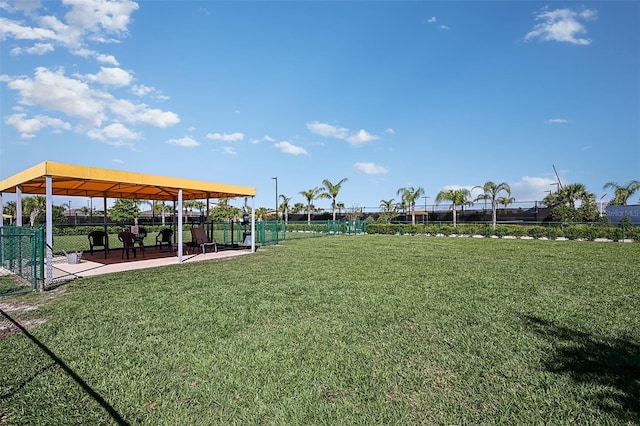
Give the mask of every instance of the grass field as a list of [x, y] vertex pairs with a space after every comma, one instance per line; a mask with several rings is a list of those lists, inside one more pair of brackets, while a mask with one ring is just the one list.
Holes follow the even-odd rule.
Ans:
[[218, 262], [200, 262], [77, 280], [49, 292], [0, 299], [0, 325], [8, 325], [11, 318], [24, 325], [42, 323], [23, 333], [0, 332], [0, 424], [279, 424], [371, 425], [405, 424], [640, 424], [640, 244], [382, 236], [357, 236], [298, 240], [259, 250], [256, 254]]

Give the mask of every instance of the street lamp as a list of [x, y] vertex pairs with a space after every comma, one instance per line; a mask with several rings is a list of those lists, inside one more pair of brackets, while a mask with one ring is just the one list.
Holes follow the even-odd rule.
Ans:
[[279, 225], [278, 222], [278, 180], [277, 176], [271, 178], [275, 180], [275, 209], [276, 229], [276, 245], [278, 242]]
[[600, 217], [603, 217], [604, 213], [603, 206], [603, 199], [607, 194], [606, 192], [600, 199]]
[[277, 176], [271, 178], [275, 180], [275, 208], [276, 222], [278, 219], [278, 180]]
[[431, 197], [427, 196], [424, 196], [424, 210], [423, 219], [423, 223], [425, 223], [425, 216], [427, 216], [426, 218], [426, 222], [428, 225], [427, 205], [427, 199]]

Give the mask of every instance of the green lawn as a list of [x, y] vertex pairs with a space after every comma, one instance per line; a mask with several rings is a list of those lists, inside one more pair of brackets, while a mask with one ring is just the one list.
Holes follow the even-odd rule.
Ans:
[[185, 264], [74, 281], [50, 292], [0, 299], [5, 313], [9, 302], [39, 304], [38, 310], [7, 313], [22, 323], [44, 317], [48, 321], [31, 329], [31, 337], [18, 333], [0, 339], [0, 424], [222, 424], [323, 424], [327, 425], [454, 424], [639, 424], [640, 416], [640, 244], [385, 236], [339, 236], [291, 241], [231, 260]]

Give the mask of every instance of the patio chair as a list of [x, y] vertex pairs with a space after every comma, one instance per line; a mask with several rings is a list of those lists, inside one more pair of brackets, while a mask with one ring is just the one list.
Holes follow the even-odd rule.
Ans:
[[172, 238], [173, 232], [170, 228], [166, 228], [161, 230], [160, 230], [158, 235], [156, 237], [156, 244], [155, 242], [156, 247], [158, 247], [162, 248], [163, 245], [166, 244], [169, 251], [173, 250], [172, 249]]
[[204, 255], [207, 247], [213, 247], [216, 254], [218, 251], [217, 243], [214, 238], [213, 240], [210, 240], [207, 234], [205, 229], [201, 227], [195, 227], [195, 226], [191, 228], [192, 240], [191, 244], [194, 247], [200, 246]]
[[148, 234], [146, 229], [143, 227], [139, 227], [138, 233], [137, 236], [138, 239], [143, 240], [147, 235]]
[[106, 232], [97, 230], [89, 233], [88, 236], [90, 247], [90, 254], [93, 255], [95, 247], [102, 247], [104, 251], [104, 256], [106, 260], [109, 250], [109, 246], [108, 235]]
[[118, 234], [118, 239], [123, 243], [122, 258], [124, 258], [125, 252], [128, 260], [129, 258], [129, 251], [132, 250], [134, 258], [136, 257], [136, 253], [137, 249], [136, 245], [137, 243], [141, 251], [144, 258], [144, 245], [140, 239], [137, 239], [135, 235], [129, 231], [123, 231]]

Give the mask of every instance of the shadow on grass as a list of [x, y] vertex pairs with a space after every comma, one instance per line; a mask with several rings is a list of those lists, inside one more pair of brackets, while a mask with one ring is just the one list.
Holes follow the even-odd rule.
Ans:
[[[0, 308], [0, 314], [3, 316], [16, 327], [53, 361], [53, 364], [57, 365], [61, 368], [86, 392], [98, 403], [104, 408], [117, 424], [122, 425], [129, 425], [113, 407], [99, 394], [94, 390], [76, 373], [61, 359], [45, 345], [29, 332], [29, 331], [13, 318]], [[12, 390], [10, 394], [2, 395], [2, 399], [6, 399], [17, 392], [32, 380], [51, 366], [51, 365], [43, 368], [16, 388]]]
[[625, 421], [638, 421], [640, 417], [640, 345], [623, 339], [597, 338], [592, 335], [556, 325], [548, 321], [532, 316], [522, 316], [522, 321], [537, 333], [545, 337], [555, 346], [555, 350], [544, 365], [547, 370], [554, 373], [569, 375], [575, 382], [600, 385], [608, 388], [594, 396], [602, 410], [610, 413]]

